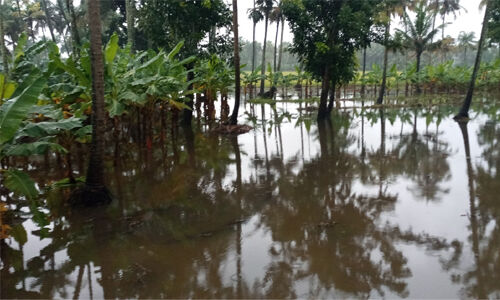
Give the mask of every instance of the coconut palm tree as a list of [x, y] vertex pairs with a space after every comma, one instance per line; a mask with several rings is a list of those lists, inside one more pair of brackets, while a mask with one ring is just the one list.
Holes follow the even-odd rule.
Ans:
[[475, 41], [475, 32], [468, 32], [461, 31], [458, 37], [458, 46], [464, 50], [463, 62], [464, 66], [466, 64], [467, 54], [467, 50], [469, 49], [473, 49], [476, 47], [477, 41]]
[[405, 14], [406, 9], [407, 5], [406, 0], [384, 0], [382, 3], [383, 8], [382, 8], [380, 17], [384, 25], [385, 23], [384, 38], [384, 47], [385, 45], [384, 54], [384, 60], [382, 82], [379, 95], [377, 100], [377, 104], [382, 104], [384, 95], [385, 95], [387, 75], [388, 55], [389, 49], [390, 33], [391, 17], [396, 14], [402, 16]]
[[[456, 18], [456, 15], [459, 10], [463, 9], [465, 10], [460, 4], [460, 0], [435, 0], [430, 3], [429, 6], [435, 13], [433, 23], [433, 29], [435, 26], [435, 20], [438, 14], [440, 15], [442, 20], [442, 24], [445, 24], [445, 19], [447, 14], [453, 14], [454, 18]], [[444, 30], [444, 26], [442, 29], [442, 39], [444, 39], [445, 35]]]
[[258, 22], [263, 21], [264, 17], [260, 9], [256, 8], [256, 1], [254, 0], [253, 3], [253, 9], [249, 9], [249, 17], [253, 22], [253, 30], [252, 51], [252, 72], [256, 71], [255, 70], [255, 51], [256, 45], [255, 38], [256, 26]]
[[232, 114], [230, 118], [230, 125], [236, 125], [237, 123], [238, 112], [240, 104], [240, 63], [239, 46], [238, 23], [238, 17], [237, 0], [233, 0], [233, 22], [234, 44], [234, 56], [235, 78], [235, 102]]
[[[441, 41], [433, 42], [433, 39], [436, 35], [443, 25], [441, 25], [436, 28], [432, 29], [432, 23], [433, 15], [428, 7], [426, 7], [425, 2], [421, 2], [417, 7], [414, 21], [411, 20], [407, 13], [404, 14], [404, 18], [409, 28], [408, 32], [404, 32], [398, 29], [396, 30], [402, 37], [406, 47], [414, 51], [416, 55], [416, 66], [417, 78], [419, 77], [421, 62], [421, 57], [424, 51], [429, 50], [433, 50], [439, 47]], [[417, 94], [422, 93], [417, 79], [416, 90]]]
[[446, 15], [450, 14], [454, 14], [453, 15], [456, 20], [456, 13], [462, 9], [466, 10], [459, 4], [461, 0], [440, 0], [442, 1], [441, 5], [441, 9], [439, 11], [440, 14], [442, 19], [442, 26], [443, 24], [442, 31], [442, 39], [446, 38], [445, 37], [445, 25], [444, 27]]
[[274, 6], [274, 0], [257, 0], [256, 4], [259, 8], [264, 16], [265, 26], [262, 57], [262, 65], [261, 63], [262, 68], [261, 73], [262, 77], [260, 85], [260, 95], [264, 94], [265, 84], [265, 70], [266, 60], [265, 62], [266, 51], [267, 37], [268, 27], [270, 15]]
[[459, 113], [455, 116], [455, 120], [461, 121], [462, 120], [466, 120], [469, 118], [468, 113], [472, 100], [475, 84], [481, 61], [482, 53], [488, 31], [488, 23], [490, 12], [490, 5], [493, 0], [483, 0], [480, 7], [485, 5], [485, 10], [480, 39], [478, 45], [476, 57], [473, 72], [470, 81], [469, 87], [463, 104]]
[[45, 18], [46, 23], [49, 29], [50, 34], [53, 42], [56, 43], [56, 39], [54, 35], [54, 32], [52, 24], [51, 19], [49, 16], [49, 9], [46, 0], [41, 0], [41, 3]]
[[99, 0], [88, 0], [88, 17], [90, 32], [90, 43], [92, 82], [92, 140], [90, 148], [90, 153], [85, 186], [81, 189], [76, 191], [72, 196], [72, 202], [76, 204], [91, 205], [110, 202], [111, 198], [108, 190], [105, 184], [103, 164], [104, 154], [105, 111], [104, 90], [104, 67], [102, 47], [100, 8], [100, 4]]
[[278, 6], [274, 7], [270, 15], [270, 19], [271, 23], [276, 23], [276, 31], [274, 47], [273, 64], [273, 68], [274, 72], [277, 72], [277, 48], [279, 32], [280, 23], [282, 22], [283, 16], [281, 10], [281, 1]]

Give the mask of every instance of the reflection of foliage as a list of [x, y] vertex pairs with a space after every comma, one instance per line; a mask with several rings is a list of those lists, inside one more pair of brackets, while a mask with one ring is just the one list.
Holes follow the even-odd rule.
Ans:
[[[454, 270], [462, 252], [462, 243], [455, 241], [451, 242], [424, 232], [417, 233], [387, 221], [386, 216], [394, 211], [400, 196], [391, 192], [390, 182], [403, 176], [409, 178], [428, 199], [438, 199], [441, 184], [451, 172], [446, 162], [447, 144], [440, 140], [440, 135], [412, 133], [387, 138], [385, 132], [386, 120], [404, 120], [402, 125], [415, 124], [411, 111], [374, 113], [374, 126], [380, 126], [381, 144], [375, 149], [368, 149], [365, 156], [358, 154], [356, 147], [358, 140], [352, 129], [362, 124], [354, 123], [352, 113], [334, 112], [331, 121], [316, 126], [309, 123], [309, 134], [319, 151], [308, 160], [298, 154], [284, 157], [280, 126], [302, 126], [311, 116], [299, 113], [300, 121], [291, 120], [297, 116], [270, 106], [271, 120], [263, 120], [250, 113], [257, 127], [262, 120], [259, 142], [250, 158], [238, 148], [238, 141], [198, 132], [182, 131], [171, 136], [161, 150], [147, 150], [132, 142], [123, 148], [118, 144], [115, 166], [108, 170], [112, 188], [118, 196], [114, 205], [105, 210], [68, 211], [58, 203], [63, 197], [57, 189], [45, 194], [47, 200], [40, 211], [51, 215], [50, 232], [30, 232], [30, 238], [37, 235], [49, 239], [48, 244], [34, 257], [24, 262], [23, 249], [2, 242], [2, 278], [9, 278], [1, 291], [10, 296], [35, 298], [76, 297], [82, 294], [88, 277], [97, 276], [92, 282], [97, 282], [105, 298], [189, 298], [295, 298], [303, 296], [299, 282], [309, 282], [309, 298], [323, 298], [341, 295], [345, 297], [408, 296], [411, 275], [407, 254], [401, 250], [400, 245], [414, 245], [436, 254], [451, 255], [450, 259], [440, 258], [445, 270]], [[256, 214], [255, 229], [266, 233], [271, 241], [263, 245], [270, 260], [264, 267], [262, 276], [256, 280], [241, 271], [241, 243], [247, 241], [240, 222]], [[488, 196], [492, 206], [478, 205], [480, 215], [485, 210], [490, 217], [479, 221], [481, 230], [493, 219], [494, 196]], [[485, 262], [491, 261], [498, 244], [493, 244], [481, 254]], [[18, 214], [26, 210], [26, 203], [16, 202]], [[377, 185], [379, 189], [357, 189], [358, 184], [368, 186]], [[470, 274], [467, 283], [474, 282], [476, 272]], [[20, 289], [20, 283], [27, 279], [30, 284]], [[492, 190], [497, 177], [492, 177], [490, 182]], [[442, 170], [432, 170], [431, 165], [438, 165]], [[270, 151], [276, 141], [276, 152]], [[493, 148], [496, 138], [491, 138]]]

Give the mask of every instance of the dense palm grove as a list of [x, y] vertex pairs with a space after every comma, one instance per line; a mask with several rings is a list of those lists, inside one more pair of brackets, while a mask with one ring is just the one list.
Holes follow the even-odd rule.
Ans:
[[[473, 34], [462, 33], [456, 42], [445, 34], [447, 17], [461, 10], [458, 0], [381, 0], [373, 1], [257, 0], [247, 14], [254, 24], [253, 42], [235, 43], [237, 23], [235, 7], [221, 0], [183, 1], [126, 0], [102, 1], [86, 0], [75, 6], [71, 0], [3, 0], [0, 24], [2, 71], [0, 78], [0, 153], [3, 185], [18, 196], [36, 199], [40, 189], [20, 166], [36, 156], [56, 156], [67, 174], [60, 183], [75, 184], [86, 179], [74, 177], [72, 152], [90, 153], [85, 188], [76, 190], [69, 199], [76, 203], [107, 202], [110, 198], [102, 176], [104, 144], [138, 143], [150, 148], [160, 144], [181, 125], [189, 131], [193, 125], [220, 132], [239, 133], [249, 129], [237, 127], [241, 77], [241, 98], [269, 98], [274, 102], [278, 92], [283, 101], [319, 102], [317, 120], [329, 117], [335, 105], [345, 98], [376, 99], [377, 105], [420, 105], [419, 99], [402, 101], [400, 96], [447, 93], [468, 94], [458, 118], [467, 117], [473, 90], [496, 91], [500, 89], [500, 58], [481, 63], [481, 52], [495, 53], [500, 47], [500, 5], [498, 1], [482, 1], [485, 12], [482, 34], [476, 45]], [[373, 44], [384, 47], [383, 61], [367, 67], [367, 51]], [[255, 24], [265, 22], [263, 48], [256, 47]], [[292, 55], [298, 63], [292, 72], [284, 71], [284, 57]], [[289, 24], [294, 37], [292, 45], [283, 42], [284, 22]], [[477, 53], [474, 65], [467, 64], [467, 51]], [[245, 48], [244, 65], [239, 64], [240, 48]], [[235, 108], [231, 116], [230, 98], [235, 91]], [[401, 24], [392, 35], [391, 25], [399, 20]], [[299, 100], [288, 97], [292, 91], [298, 91]], [[461, 55], [463, 49], [463, 61], [450, 59]], [[274, 43], [265, 42], [274, 33]], [[398, 54], [401, 61], [390, 63]], [[239, 75], [241, 67], [248, 70]], [[274, 23], [277, 31], [270, 31]]]

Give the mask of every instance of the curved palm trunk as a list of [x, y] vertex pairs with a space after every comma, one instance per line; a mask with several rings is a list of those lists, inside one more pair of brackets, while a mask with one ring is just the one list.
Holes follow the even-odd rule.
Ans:
[[126, 12], [127, 34], [127, 41], [128, 43], [131, 47], [132, 51], [135, 51], [135, 28], [134, 24], [135, 22], [135, 1], [133, 0], [126, 0], [125, 4], [126, 6]]
[[235, 102], [232, 114], [230, 118], [230, 125], [236, 125], [237, 123], [238, 112], [240, 104], [240, 65], [239, 44], [238, 21], [238, 17], [237, 0], [233, 0], [233, 21], [234, 43], [234, 56], [235, 78]]
[[262, 57], [261, 72], [261, 77], [262, 75], [260, 86], [260, 95], [262, 95], [264, 94], [265, 86], [265, 77], [264, 79], [265, 73], [265, 62], [267, 38], [268, 24], [269, 16], [266, 12], [265, 21], [265, 27], [264, 40]]
[[491, 0], [487, 0], [486, 5], [484, 17], [482, 27], [480, 39], [478, 44], [478, 48], [476, 57], [473, 71], [469, 86], [468, 91], [461, 109], [458, 114], [454, 117], [456, 120], [465, 119], [469, 119], [468, 111], [469, 111], [472, 100], [475, 84], [481, 61], [483, 47], [488, 30], [489, 9]]
[[76, 199], [78, 204], [91, 205], [102, 203], [107, 203], [111, 201], [110, 195], [105, 185], [103, 164], [104, 154], [104, 134], [106, 125], [104, 108], [104, 68], [102, 48], [101, 33], [100, 6], [99, 0], [88, 0], [88, 14], [90, 33], [90, 46], [92, 78], [92, 142], [90, 146], [90, 154], [85, 186], [81, 192], [77, 193], [78, 199]]
[[385, 94], [387, 77], [388, 54], [389, 50], [387, 45], [388, 43], [390, 31], [390, 20], [388, 21], [386, 25], [385, 32], [385, 36], [384, 40], [385, 44], [384, 57], [384, 62], [382, 79], [382, 83], [377, 101], [377, 104], [381, 104], [383, 103], [383, 99]]

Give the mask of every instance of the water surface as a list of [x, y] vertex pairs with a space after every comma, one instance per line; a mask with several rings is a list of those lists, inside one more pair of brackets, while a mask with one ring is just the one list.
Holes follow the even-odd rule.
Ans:
[[[179, 131], [151, 149], [123, 143], [109, 151], [106, 164], [108, 181], [116, 199], [108, 208], [72, 210], [60, 205], [69, 192], [56, 190], [46, 192], [38, 207], [3, 195], [2, 200], [10, 202], [7, 216], [12, 223], [25, 228], [28, 238], [21, 243], [10, 237], [1, 241], [1, 297], [6, 298], [332, 298], [358, 297], [467, 298], [500, 298], [500, 126], [494, 98], [475, 109], [472, 121], [461, 127], [451, 119], [457, 108], [444, 106], [390, 110], [342, 109], [333, 113], [331, 121], [317, 124], [313, 114], [304, 109], [304, 104], [246, 105], [240, 119], [255, 127], [255, 131], [236, 137], [221, 137], [208, 133], [200, 124], [191, 132]], [[30, 168], [41, 185], [62, 175], [56, 162], [45, 166], [41, 162]]]

